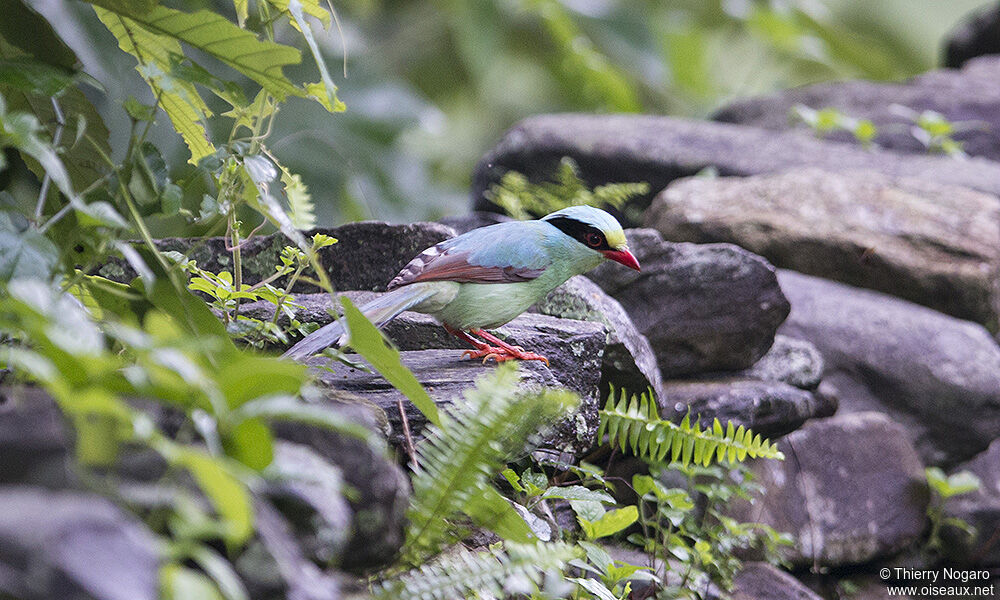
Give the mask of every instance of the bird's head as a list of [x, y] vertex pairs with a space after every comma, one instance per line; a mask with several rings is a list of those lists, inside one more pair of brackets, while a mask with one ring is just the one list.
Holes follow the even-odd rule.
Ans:
[[545, 216], [542, 220], [552, 225], [591, 251], [598, 253], [604, 257], [639, 271], [641, 266], [628, 248], [626, 238], [621, 226], [613, 216], [605, 211], [594, 207], [582, 205], [565, 208]]

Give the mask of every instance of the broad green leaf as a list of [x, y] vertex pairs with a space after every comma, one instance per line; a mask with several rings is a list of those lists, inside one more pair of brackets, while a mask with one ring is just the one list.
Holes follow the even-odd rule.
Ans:
[[436, 404], [410, 370], [402, 364], [398, 350], [386, 344], [382, 334], [354, 305], [346, 296], [341, 296], [344, 309], [344, 316], [350, 336], [350, 346], [360, 354], [391, 384], [408, 398], [430, 422], [440, 427], [441, 421]]
[[269, 357], [236, 354], [233, 361], [226, 364], [216, 373], [216, 382], [225, 396], [230, 408], [236, 408], [254, 399], [278, 395], [296, 395], [307, 380], [306, 367], [298, 363]]
[[88, 0], [93, 3], [132, 21], [154, 35], [182, 42], [217, 59], [257, 82], [279, 100], [284, 100], [289, 94], [300, 96], [304, 93], [285, 77], [282, 71], [283, 66], [301, 63], [301, 54], [297, 49], [272, 42], [259, 40], [254, 34], [241, 28], [220, 15], [206, 10], [186, 13], [159, 5], [148, 12], [141, 14], [117, 1], [111, 0]]
[[175, 129], [182, 136], [192, 155], [189, 162], [196, 164], [202, 158], [215, 152], [215, 148], [209, 140], [204, 125], [200, 122], [211, 113], [191, 83], [174, 79], [168, 74], [173, 57], [184, 55], [179, 42], [174, 38], [150, 32], [136, 21], [121, 14], [95, 6], [94, 10], [102, 22], [116, 38], [122, 50], [136, 57], [138, 61], [137, 69], [150, 87], [160, 106], [169, 117]]
[[340, 413], [318, 404], [310, 404], [290, 396], [281, 397], [279, 396], [250, 401], [232, 412], [231, 416], [235, 418], [251, 418], [258, 417], [270, 420], [289, 421], [319, 427], [357, 438], [375, 446], [381, 446], [381, 438], [362, 425], [346, 417]]
[[49, 140], [42, 137], [46, 133], [37, 118], [33, 115], [17, 112], [8, 112], [0, 114], [0, 146], [12, 146], [38, 162], [46, 174], [59, 189], [64, 194], [72, 200], [76, 197], [68, 172]]
[[[33, 114], [47, 131], [49, 139], [54, 139], [60, 125], [53, 103], [57, 104], [63, 116], [63, 133], [59, 153], [75, 189], [82, 190], [107, 173], [109, 168], [103, 157], [111, 154], [108, 131], [101, 116], [82, 91], [75, 87], [64, 87], [59, 95], [33, 92], [0, 82], [0, 91], [5, 97], [8, 110], [12, 112], [24, 112]], [[0, 56], [12, 62], [24, 60], [28, 57], [0, 39]], [[30, 158], [25, 163], [41, 179], [44, 175], [43, 167]], [[76, 136], [72, 135], [75, 128]]]
[[466, 505], [464, 512], [478, 525], [492, 531], [505, 540], [523, 543], [530, 543], [538, 541], [530, 526], [511, 504], [494, 488], [488, 485], [483, 487], [481, 494], [473, 497]]
[[30, 228], [19, 230], [14, 224], [9, 213], [0, 211], [0, 282], [6, 283], [14, 279], [23, 278], [35, 278], [48, 279], [59, 261], [59, 251], [49, 239]]
[[191, 559], [214, 581], [225, 600], [249, 600], [249, 595], [233, 564], [207, 545], [201, 545], [190, 551]]
[[23, 92], [49, 96], [56, 96], [74, 83], [73, 73], [40, 61], [30, 58], [21, 57], [0, 60], [0, 86], [15, 88]]
[[245, 542], [253, 533], [254, 516], [250, 498], [246, 488], [223, 466], [220, 460], [202, 452], [186, 447], [171, 444], [165, 452], [161, 445], [161, 452], [171, 464], [188, 470], [204, 493], [223, 522], [227, 542], [237, 546]]
[[208, 577], [197, 571], [175, 564], [167, 564], [160, 570], [160, 600], [224, 600], [216, 587]]
[[606, 587], [604, 583], [592, 578], [567, 578], [567, 580], [575, 583], [591, 594], [598, 600], [619, 600], [619, 598]]
[[273, 437], [268, 427], [260, 419], [247, 419], [238, 424], [230, 430], [223, 432], [222, 441], [226, 454], [253, 469], [260, 471], [267, 467], [273, 460]]
[[559, 498], [569, 500], [581, 500], [598, 502], [611, 504], [615, 502], [614, 498], [605, 492], [592, 490], [579, 485], [574, 485], [563, 487], [549, 487], [542, 495], [543, 498]]
[[618, 509], [606, 512], [599, 520], [592, 521], [581, 518], [578, 519], [585, 534], [588, 539], [597, 539], [611, 535], [624, 529], [634, 523], [638, 518], [638, 511], [636, 506], [633, 505]]
[[29, 8], [21, 0], [0, 0], [0, 9], [3, 15], [0, 19], [0, 36], [8, 43], [16, 47], [22, 52], [33, 57], [37, 60], [61, 69], [68, 73], [76, 70], [79, 66], [76, 55], [53, 29], [47, 20]]

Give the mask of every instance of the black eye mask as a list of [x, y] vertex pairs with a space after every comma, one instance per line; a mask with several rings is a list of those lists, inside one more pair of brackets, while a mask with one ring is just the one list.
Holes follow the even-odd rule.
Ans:
[[597, 251], [614, 250], [607, 242], [606, 238], [603, 232], [596, 227], [568, 217], [560, 216], [548, 219], [546, 221], [589, 248]]

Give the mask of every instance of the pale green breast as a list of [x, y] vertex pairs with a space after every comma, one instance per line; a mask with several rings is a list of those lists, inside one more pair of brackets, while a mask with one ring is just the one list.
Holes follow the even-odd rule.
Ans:
[[488, 284], [462, 283], [455, 298], [440, 310], [432, 313], [437, 319], [455, 328], [466, 330], [473, 328], [493, 328], [501, 326], [524, 312], [569, 278], [577, 273], [568, 268], [552, 266], [536, 279], [521, 282]]

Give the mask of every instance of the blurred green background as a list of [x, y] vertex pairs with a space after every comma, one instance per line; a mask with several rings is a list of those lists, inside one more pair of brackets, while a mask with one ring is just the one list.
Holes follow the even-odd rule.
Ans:
[[[314, 26], [349, 110], [332, 116], [314, 102], [293, 100], [281, 111], [269, 145], [288, 167], [301, 174], [313, 193], [321, 226], [372, 218], [401, 222], [463, 213], [468, 205], [468, 182], [475, 162], [510, 126], [525, 116], [552, 111], [637, 112], [704, 117], [731, 99], [814, 82], [851, 78], [900, 80], [937, 66], [943, 39], [960, 18], [987, 2], [980, 0], [468, 0], [408, 1], [396, 0], [332, 0], [341, 25], [324, 32]], [[124, 148], [129, 126], [120, 104], [130, 94], [149, 102], [151, 93], [89, 7], [69, 0], [37, 0], [34, 4], [56, 27], [83, 60], [87, 71], [105, 86], [105, 93], [90, 93], [111, 128], [113, 147]], [[187, 152], [163, 117], [153, 138], [180, 176]], [[182, 0], [167, 3], [186, 10], [209, 6], [235, 19], [230, 0]], [[294, 44], [300, 38], [281, 31], [278, 40]]]

